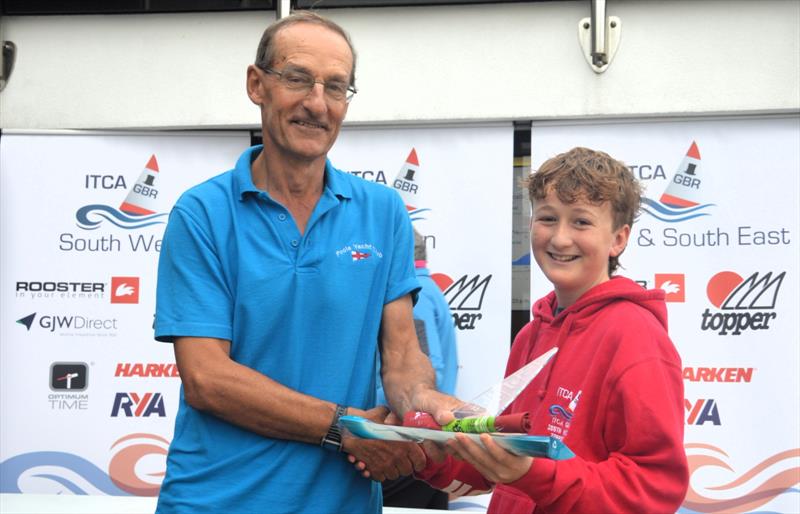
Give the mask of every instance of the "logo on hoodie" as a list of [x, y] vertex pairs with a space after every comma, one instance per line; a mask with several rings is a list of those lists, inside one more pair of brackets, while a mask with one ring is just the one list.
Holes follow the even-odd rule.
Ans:
[[714, 331], [722, 336], [730, 334], [735, 336], [749, 330], [766, 330], [770, 328], [769, 323], [777, 318], [775, 310], [778, 295], [786, 272], [777, 273], [771, 272], [762, 273], [756, 272], [745, 278], [732, 271], [723, 271], [714, 275], [709, 281], [707, 287], [708, 299], [718, 312], [714, 312], [707, 307], [701, 316], [701, 331]]

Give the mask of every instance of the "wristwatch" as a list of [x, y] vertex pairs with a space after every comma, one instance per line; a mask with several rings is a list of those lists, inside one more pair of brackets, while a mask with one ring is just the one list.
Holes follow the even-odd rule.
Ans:
[[346, 415], [347, 407], [337, 404], [335, 413], [331, 423], [327, 432], [323, 437], [320, 444], [323, 448], [338, 452], [342, 451], [342, 439], [341, 430], [338, 423], [341, 416]]

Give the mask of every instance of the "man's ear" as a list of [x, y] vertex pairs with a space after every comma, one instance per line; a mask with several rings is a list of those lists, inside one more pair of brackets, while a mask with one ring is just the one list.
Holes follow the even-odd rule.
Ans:
[[615, 231], [610, 253], [610, 257], [617, 257], [622, 254], [626, 247], [628, 242], [631, 230], [629, 225], [626, 224]]
[[255, 66], [251, 64], [247, 68], [246, 83], [247, 95], [253, 103], [260, 106], [264, 103], [264, 87], [263, 80], [264, 74], [259, 71]]

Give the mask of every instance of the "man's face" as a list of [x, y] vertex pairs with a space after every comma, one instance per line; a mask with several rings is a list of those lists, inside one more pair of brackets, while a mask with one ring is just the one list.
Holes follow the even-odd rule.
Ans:
[[[315, 84], [311, 91], [300, 91], [287, 88], [275, 74], [270, 74], [255, 68], [260, 80], [258, 102], [251, 91], [251, 99], [261, 105], [264, 145], [267, 152], [276, 152], [285, 159], [292, 161], [313, 161], [325, 157], [337, 137], [348, 107], [346, 100], [334, 100], [325, 95], [322, 84]], [[292, 70], [305, 72], [319, 81], [336, 81], [349, 83], [353, 62], [353, 58], [347, 42], [338, 34], [322, 26], [305, 23], [298, 23], [280, 30], [275, 37], [276, 48], [275, 59], [269, 66], [277, 72]]]
[[630, 230], [628, 224], [614, 230], [611, 207], [607, 201], [599, 205], [580, 200], [569, 204], [563, 203], [554, 192], [550, 191], [544, 199], [534, 201], [531, 225], [531, 242], [534, 258], [544, 274], [554, 286], [560, 307], [568, 307], [589, 289], [609, 279], [608, 266], [609, 257], [619, 255], [626, 246]]

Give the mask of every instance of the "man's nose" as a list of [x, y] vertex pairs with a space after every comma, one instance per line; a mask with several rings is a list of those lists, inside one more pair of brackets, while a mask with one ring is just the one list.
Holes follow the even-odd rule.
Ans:
[[304, 99], [303, 105], [310, 111], [317, 114], [323, 113], [327, 111], [327, 102], [324, 90], [324, 85], [318, 82], [316, 82], [308, 92]]

